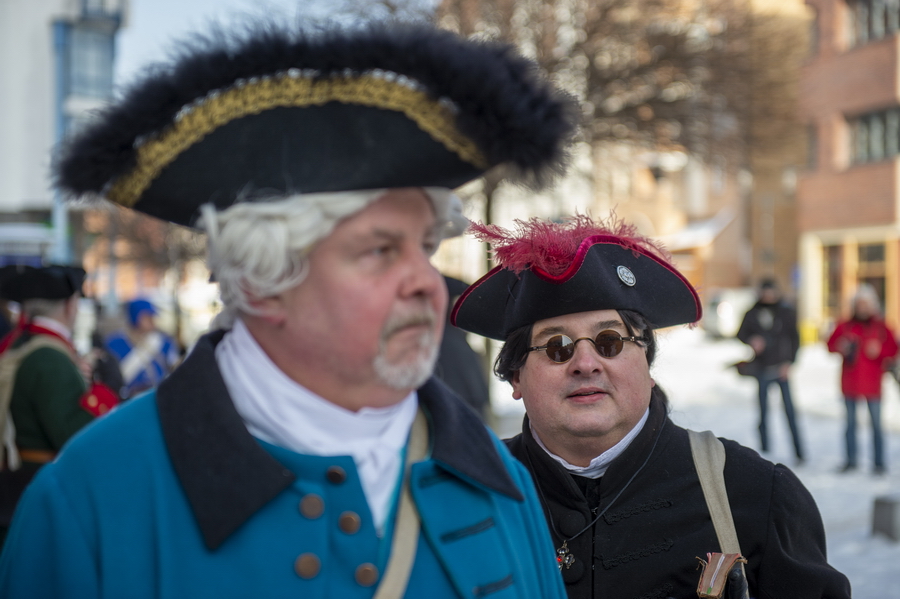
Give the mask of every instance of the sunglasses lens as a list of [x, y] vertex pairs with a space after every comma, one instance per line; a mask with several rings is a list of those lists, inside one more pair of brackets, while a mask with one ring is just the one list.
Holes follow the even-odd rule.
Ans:
[[562, 335], [557, 335], [550, 338], [547, 343], [546, 352], [547, 356], [553, 361], [557, 363], [564, 363], [571, 359], [574, 354], [574, 343], [568, 336]]
[[595, 346], [599, 354], [604, 357], [609, 358], [615, 357], [622, 351], [624, 343], [620, 335], [612, 331], [603, 331], [595, 338]]

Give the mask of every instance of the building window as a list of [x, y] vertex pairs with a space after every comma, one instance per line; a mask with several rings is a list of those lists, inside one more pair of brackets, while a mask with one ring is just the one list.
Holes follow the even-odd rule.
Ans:
[[885, 298], [886, 262], [885, 264], [885, 243], [872, 243], [858, 245], [858, 283], [871, 285], [878, 295], [883, 307]]
[[896, 34], [900, 28], [900, 0], [854, 0], [848, 3], [852, 20], [851, 33], [853, 37], [852, 44], [858, 46]]
[[811, 171], [817, 170], [818, 154], [818, 133], [816, 124], [811, 124], [807, 126], [807, 145], [806, 168]]
[[112, 94], [113, 60], [113, 34], [103, 29], [81, 26], [75, 26], [71, 31], [70, 72], [70, 94], [96, 98], [109, 98]]
[[883, 160], [900, 154], [900, 109], [895, 108], [888, 110], [871, 113], [848, 120], [851, 132], [852, 154], [854, 163], [859, 164]]
[[82, 11], [84, 15], [104, 15], [110, 13], [116, 12], [117, 6], [118, 3], [107, 0], [82, 0]]
[[812, 19], [810, 21], [809, 50], [809, 54], [813, 56], [817, 55], [819, 51], [820, 25], [819, 16], [818, 12], [811, 8], [814, 12]]
[[842, 246], [839, 245], [823, 246], [823, 264], [824, 270], [823, 275], [824, 281], [824, 311], [827, 317], [834, 320], [840, 316], [840, 304], [842, 289], [843, 257], [842, 252]]

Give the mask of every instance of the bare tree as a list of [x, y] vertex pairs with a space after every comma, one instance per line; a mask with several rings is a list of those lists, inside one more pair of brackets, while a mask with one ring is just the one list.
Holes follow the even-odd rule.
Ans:
[[741, 118], [745, 111], [749, 40], [747, 9], [740, 0], [715, 0], [693, 4], [676, 0], [443, 0], [436, 13], [439, 24], [464, 34], [511, 41], [532, 57], [554, 80], [581, 100], [585, 115], [584, 139], [592, 144], [610, 141], [633, 143], [657, 149], [679, 147], [698, 157], [727, 150], [731, 154], [742, 151]]

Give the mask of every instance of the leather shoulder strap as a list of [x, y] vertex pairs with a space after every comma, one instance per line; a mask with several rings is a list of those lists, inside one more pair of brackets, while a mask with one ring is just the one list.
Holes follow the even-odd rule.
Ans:
[[62, 352], [67, 355], [71, 355], [71, 350], [62, 340], [50, 335], [35, 335], [19, 347], [7, 350], [0, 355], [0, 466], [5, 462], [12, 471], [18, 469], [20, 462], [15, 443], [15, 431], [9, 411], [13, 391], [17, 372], [22, 362], [33, 352], [46, 347], [52, 348]]
[[427, 419], [420, 407], [413, 424], [407, 448], [407, 454], [404, 466], [404, 473], [390, 555], [383, 578], [377, 589], [373, 599], [400, 599], [404, 596], [415, 558], [420, 528], [420, 518], [409, 489], [410, 467], [413, 463], [420, 461], [427, 457], [429, 444]]
[[723, 553], [741, 553], [724, 481], [725, 450], [721, 442], [711, 431], [699, 432], [688, 430], [694, 463], [721, 548]]

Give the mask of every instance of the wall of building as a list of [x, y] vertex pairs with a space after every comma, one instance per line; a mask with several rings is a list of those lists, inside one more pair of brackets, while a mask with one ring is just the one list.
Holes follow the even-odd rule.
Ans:
[[814, 158], [808, 170], [800, 175], [798, 185], [798, 224], [801, 234], [802, 289], [800, 315], [805, 336], [809, 341], [827, 335], [836, 320], [849, 315], [850, 299], [861, 283], [871, 283], [883, 297], [886, 319], [892, 324], [900, 323], [900, 222], [898, 184], [900, 161], [896, 152], [860, 159], [853, 132], [854, 120], [871, 113], [898, 109], [900, 105], [899, 76], [900, 41], [896, 32], [862, 42], [854, 41], [854, 21], [852, 6], [841, 0], [807, 0], [817, 13], [818, 46], [801, 73], [800, 111], [814, 133]]
[[66, 2], [62, 0], [0, 0], [0, 212], [17, 212], [21, 210], [50, 210], [52, 199], [48, 177], [51, 151], [55, 138], [54, 106], [55, 80], [53, 33], [53, 19], [65, 14]]

